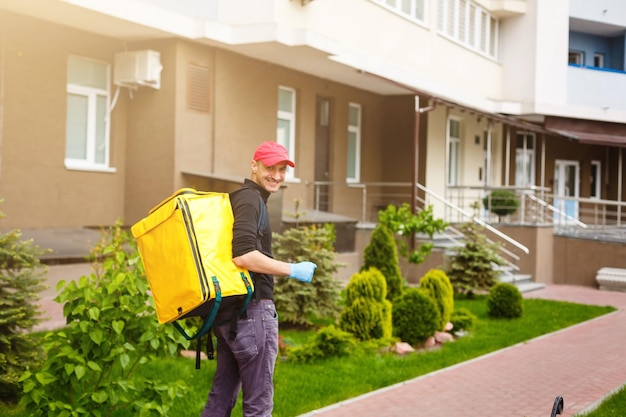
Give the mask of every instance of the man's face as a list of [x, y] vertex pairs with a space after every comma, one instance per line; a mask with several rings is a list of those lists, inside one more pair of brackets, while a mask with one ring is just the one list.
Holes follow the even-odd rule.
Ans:
[[252, 161], [252, 180], [255, 182], [267, 191], [273, 193], [279, 190], [283, 182], [284, 182], [287, 168], [287, 162], [282, 162], [269, 167], [265, 165], [260, 161]]

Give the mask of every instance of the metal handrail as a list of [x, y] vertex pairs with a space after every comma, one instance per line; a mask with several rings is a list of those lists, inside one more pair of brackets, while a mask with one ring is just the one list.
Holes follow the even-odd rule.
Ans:
[[531, 253], [528, 248], [514, 239], [505, 234], [489, 225], [479, 218], [441, 197], [432, 191], [420, 184], [415, 184], [419, 189], [427, 193], [448, 207], [452, 209], [458, 213], [478, 224], [501, 238], [506, 241], [510, 243], [527, 254]]

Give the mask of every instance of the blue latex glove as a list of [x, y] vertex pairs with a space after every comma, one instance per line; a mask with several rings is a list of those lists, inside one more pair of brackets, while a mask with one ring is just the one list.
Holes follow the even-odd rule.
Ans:
[[314, 272], [317, 267], [316, 263], [308, 262], [290, 263], [290, 273], [288, 277], [294, 278], [300, 281], [305, 282], [311, 282]]

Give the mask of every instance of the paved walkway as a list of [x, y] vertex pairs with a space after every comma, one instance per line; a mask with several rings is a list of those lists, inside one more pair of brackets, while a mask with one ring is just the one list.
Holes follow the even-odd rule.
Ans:
[[[564, 399], [565, 408], [562, 415], [568, 417], [596, 407], [600, 401], [626, 383], [626, 293], [602, 291], [591, 288], [555, 285], [527, 293], [525, 297], [550, 299], [597, 305], [609, 305], [619, 308], [617, 312], [479, 358], [318, 410], [306, 414], [305, 417], [380, 417], [384, 416], [471, 417], [549, 417], [555, 397], [561, 395]], [[42, 294], [41, 302], [44, 320], [35, 330], [53, 329], [65, 325], [61, 306], [52, 300], [56, 294], [56, 283], [60, 280], [76, 279], [91, 272], [89, 263], [50, 266], [47, 274], [50, 288]]]
[[596, 407], [600, 401], [626, 383], [626, 293], [602, 291], [590, 288], [566, 286], [549, 286], [544, 289], [526, 293], [525, 297], [542, 298], [597, 305], [609, 305], [619, 308], [617, 312], [461, 364], [355, 398], [306, 414], [307, 417], [379, 417], [383, 416], [472, 417], [550, 417], [555, 396], [561, 395], [564, 400], [563, 416], [571, 416]]

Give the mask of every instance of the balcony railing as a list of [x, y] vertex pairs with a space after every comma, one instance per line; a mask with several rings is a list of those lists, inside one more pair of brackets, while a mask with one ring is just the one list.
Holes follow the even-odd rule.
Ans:
[[[554, 195], [549, 188], [533, 186], [526, 187], [508, 186], [487, 187], [467, 186], [448, 187], [444, 196], [440, 196], [419, 184], [416, 193], [412, 192], [411, 183], [397, 182], [377, 182], [352, 184], [323, 182], [314, 182], [315, 209], [328, 209], [321, 206], [321, 202], [326, 202], [334, 213], [357, 218], [361, 223], [378, 222], [378, 212], [390, 204], [397, 205], [410, 202], [416, 196], [416, 207], [421, 208], [433, 206], [434, 215], [454, 225], [472, 221], [492, 227], [498, 224], [509, 225], [528, 225], [553, 226], [555, 234], [574, 234], [626, 241], [626, 202], [602, 199], [570, 197]], [[501, 217], [492, 213], [483, 206], [483, 198], [496, 189], [511, 190], [519, 198], [519, 205], [513, 214]], [[342, 203], [334, 204], [328, 203], [334, 201], [331, 197], [338, 194], [343, 197], [350, 194]]]

